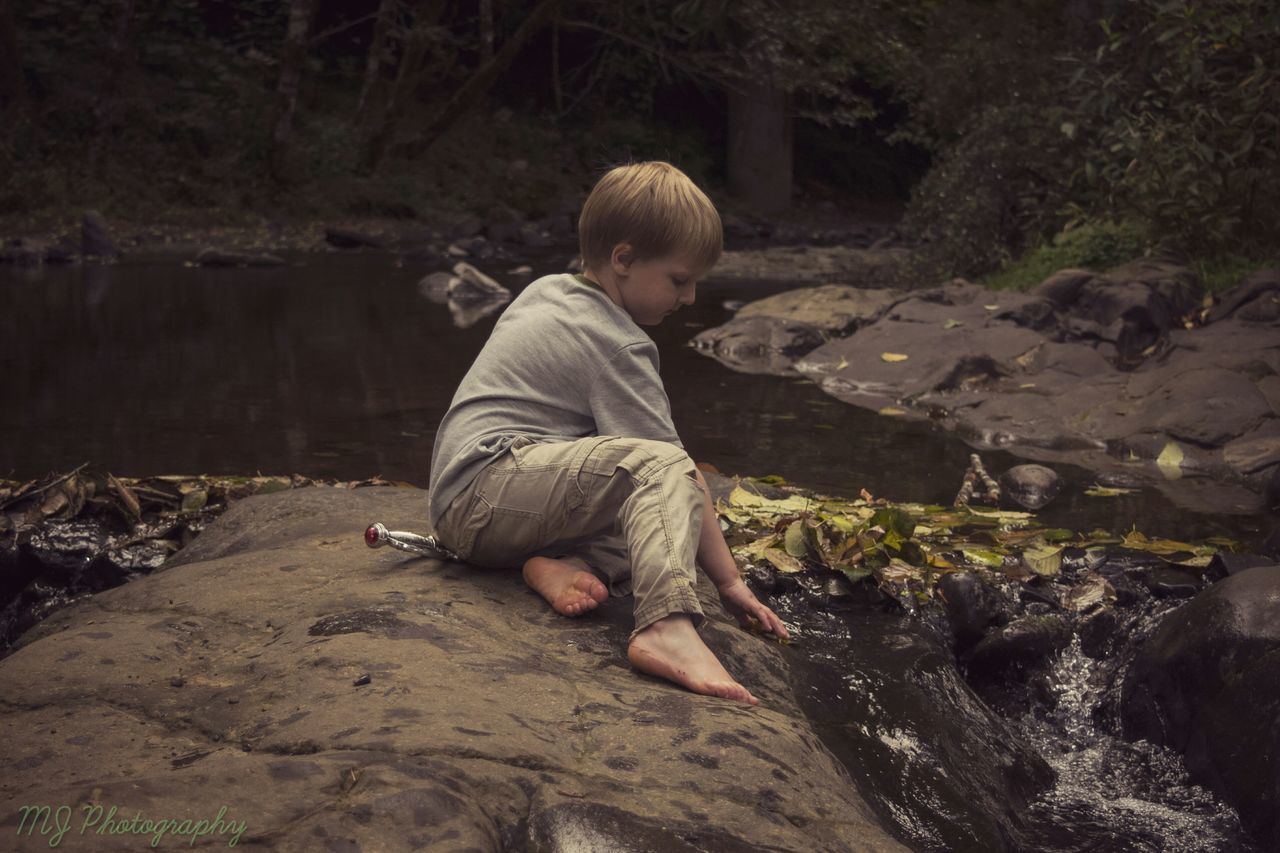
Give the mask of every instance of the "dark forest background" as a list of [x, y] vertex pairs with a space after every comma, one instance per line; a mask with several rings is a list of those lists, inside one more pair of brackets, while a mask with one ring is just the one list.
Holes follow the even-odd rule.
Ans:
[[601, 170], [624, 159], [670, 159], [708, 189], [728, 214], [771, 217], [825, 199], [843, 210], [902, 209], [899, 229], [940, 274], [987, 275], [1015, 285], [1067, 264], [1106, 266], [1155, 246], [1193, 259], [1211, 285], [1274, 257], [1280, 231], [1280, 5], [1268, 0], [1189, 2], [1182, 0], [1001, 0], [837, 2], [833, 0], [345, 0], [0, 0], [0, 224], [28, 223], [96, 207], [110, 217], [171, 222], [233, 223], [300, 218], [393, 217], [437, 223], [470, 216], [493, 222], [573, 212]]

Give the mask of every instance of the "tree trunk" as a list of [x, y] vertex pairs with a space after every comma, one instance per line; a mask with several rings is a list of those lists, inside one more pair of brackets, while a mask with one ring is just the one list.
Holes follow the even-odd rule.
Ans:
[[493, 0], [479, 0], [480, 61], [482, 65], [492, 60], [494, 53], [494, 33]]
[[410, 158], [422, 155], [468, 108], [481, 100], [507, 67], [512, 63], [525, 43], [554, 15], [560, 0], [541, 0], [523, 21], [490, 62], [479, 67], [469, 80], [457, 90], [426, 125], [419, 137], [403, 146], [403, 153]]
[[386, 153], [388, 145], [394, 134], [406, 104], [419, 81], [420, 71], [427, 50], [429, 29], [438, 23], [444, 9], [446, 0], [420, 0], [415, 5], [411, 27], [405, 37], [396, 79], [390, 95], [377, 121], [373, 122], [374, 128], [367, 138], [361, 159], [360, 170], [368, 175], [376, 171]]
[[745, 83], [743, 92], [729, 91], [727, 170], [730, 191], [744, 201], [756, 212], [763, 215], [774, 215], [787, 209], [791, 204], [793, 141], [790, 94], [774, 88], [763, 77]]
[[365, 74], [355, 113], [355, 123], [359, 128], [366, 120], [370, 107], [370, 100], [374, 95], [375, 90], [380, 89], [382, 62], [386, 48], [392, 19], [397, 0], [381, 0], [368, 53]]
[[123, 0], [115, 26], [108, 41], [104, 65], [105, 71], [97, 97], [91, 111], [93, 130], [90, 136], [90, 148], [88, 154], [88, 165], [91, 174], [102, 177], [102, 150], [113, 123], [120, 81], [126, 64], [125, 58], [131, 49], [131, 36], [135, 15], [135, 0]]
[[26, 90], [22, 67], [20, 63], [15, 29], [9, 8], [8, 0], [0, 0], [0, 116], [9, 117], [21, 111], [26, 105]]
[[560, 27], [560, 17], [558, 13], [552, 25], [551, 68], [555, 113], [557, 118], [561, 117], [564, 111], [562, 87], [559, 67], [560, 55], [559, 35]]
[[267, 148], [267, 163], [269, 176], [278, 183], [288, 180], [288, 166], [293, 114], [295, 110], [301, 76], [307, 53], [307, 41], [314, 9], [315, 0], [291, 0], [290, 11], [281, 59], [281, 69], [276, 98], [269, 124], [270, 132]]

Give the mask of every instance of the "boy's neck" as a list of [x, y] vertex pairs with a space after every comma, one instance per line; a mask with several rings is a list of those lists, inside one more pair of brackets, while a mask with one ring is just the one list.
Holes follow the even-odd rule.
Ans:
[[600, 286], [617, 306], [623, 307], [621, 299], [620, 292], [616, 278], [611, 273], [599, 274], [588, 268], [584, 268], [582, 275]]

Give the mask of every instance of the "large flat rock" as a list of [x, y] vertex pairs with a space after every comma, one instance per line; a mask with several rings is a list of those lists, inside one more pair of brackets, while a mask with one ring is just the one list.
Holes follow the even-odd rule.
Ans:
[[[926, 290], [868, 289], [856, 298], [839, 286], [804, 287], [746, 304], [729, 323], [699, 333], [704, 351], [739, 371], [805, 375], [842, 401], [908, 418], [927, 419], [956, 432], [977, 449], [1000, 448], [1038, 462], [1075, 464], [1126, 480], [1143, 480], [1189, 509], [1249, 513], [1262, 509], [1269, 484], [1280, 475], [1280, 308], [1280, 270], [1261, 270], [1221, 297], [1206, 326], [1188, 321], [1201, 304], [1201, 287], [1191, 270], [1168, 263], [1142, 259], [1106, 274], [1062, 269], [1030, 294], [993, 291], [958, 278]], [[826, 341], [818, 345], [791, 326], [821, 329]]]
[[5, 834], [15, 849], [48, 849], [48, 835], [16, 835], [21, 804], [65, 804], [74, 811], [64, 848], [139, 850], [151, 835], [105, 834], [82, 828], [84, 803], [119, 808], [114, 820], [220, 820], [233, 828], [203, 838], [205, 844], [226, 845], [240, 822], [237, 847], [280, 850], [893, 850], [905, 849], [886, 831], [799, 710], [780, 647], [738, 628], [725, 614], [704, 575], [698, 589], [708, 616], [701, 634], [730, 670], [762, 700], [755, 707], [697, 694], [632, 669], [624, 657], [633, 599], [610, 599], [585, 618], [560, 617], [512, 571], [487, 570], [365, 547], [361, 533], [370, 522], [424, 532], [427, 492], [408, 488], [331, 489], [314, 486], [239, 500], [158, 572], [63, 608], [27, 633], [0, 666], [6, 689], [0, 713], [6, 771], [0, 790]]

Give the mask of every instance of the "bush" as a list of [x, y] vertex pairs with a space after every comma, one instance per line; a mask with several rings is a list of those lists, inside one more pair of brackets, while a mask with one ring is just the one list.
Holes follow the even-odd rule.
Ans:
[[1108, 40], [1090, 57], [1077, 58], [1070, 82], [1073, 95], [1061, 127], [1063, 135], [1084, 140], [1088, 145], [1085, 160], [1070, 178], [1078, 210], [1138, 218], [1188, 252], [1209, 255], [1238, 251], [1264, 251], [1280, 238], [1280, 64], [1277, 60], [1280, 37], [1280, 12], [1271, 0], [1227, 0], [1210, 4], [1159, 0], [1135, 0], [1101, 23]]
[[1052, 133], [1042, 111], [1025, 104], [989, 106], [971, 124], [955, 144], [943, 152], [925, 178], [914, 188], [901, 226], [919, 246], [916, 275], [928, 279], [952, 276], [976, 277], [1008, 263], [1041, 233], [1062, 227], [1058, 211], [1065, 201], [1065, 186], [1057, 172], [1068, 157], [1061, 135]]
[[996, 290], [1029, 290], [1060, 269], [1080, 268], [1103, 272], [1145, 254], [1151, 243], [1140, 226], [1132, 222], [1116, 223], [1104, 220], [1084, 224], [1059, 233], [1052, 240], [1040, 242], [1027, 250], [1023, 255], [1000, 270], [984, 279], [985, 284]]

